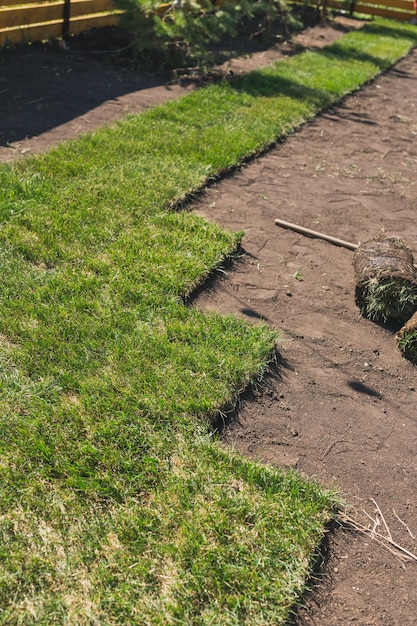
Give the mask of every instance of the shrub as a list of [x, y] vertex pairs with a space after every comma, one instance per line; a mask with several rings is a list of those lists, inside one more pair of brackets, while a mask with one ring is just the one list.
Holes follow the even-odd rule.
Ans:
[[170, 67], [183, 65], [192, 61], [199, 65], [210, 64], [214, 57], [208, 49], [209, 44], [218, 43], [224, 35], [236, 37], [243, 21], [259, 17], [261, 22], [261, 31], [269, 34], [272, 21], [279, 16], [285, 22], [288, 16], [285, 0], [242, 0], [236, 3], [229, 0], [225, 0], [219, 4], [211, 0], [175, 0], [171, 3], [162, 4], [157, 0], [112, 0], [115, 7], [124, 11], [120, 23], [133, 34], [135, 55], [150, 64], [162, 64]]

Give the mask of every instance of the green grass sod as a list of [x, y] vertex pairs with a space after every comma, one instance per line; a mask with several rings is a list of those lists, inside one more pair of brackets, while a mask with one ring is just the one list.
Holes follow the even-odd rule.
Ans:
[[361, 303], [360, 309], [363, 316], [375, 321], [381, 321], [385, 323], [389, 320], [394, 320], [403, 322], [410, 318], [417, 308], [417, 291], [416, 286], [405, 280], [396, 279], [392, 280], [387, 279], [381, 280], [376, 277], [370, 279], [362, 284], [363, 301]]
[[274, 328], [186, 308], [183, 299], [237, 247], [241, 235], [226, 232], [196, 216], [173, 209], [212, 178], [242, 162], [406, 54], [417, 41], [414, 27], [379, 21], [319, 52], [308, 52], [227, 84], [215, 85], [66, 144], [39, 157], [0, 168], [0, 473], [0, 624], [249, 624], [283, 624], [304, 587], [316, 548], [334, 511], [334, 496], [299, 476], [248, 461], [213, 440], [209, 419], [232, 404], [250, 381], [261, 380], [281, 334]]

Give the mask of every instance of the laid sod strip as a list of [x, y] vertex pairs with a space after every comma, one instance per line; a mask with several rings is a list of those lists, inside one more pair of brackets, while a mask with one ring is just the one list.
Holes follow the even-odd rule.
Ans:
[[379, 235], [373, 239], [362, 244], [355, 250], [354, 258], [355, 284], [355, 300], [363, 316], [367, 317], [372, 320], [385, 322], [389, 320], [404, 321], [408, 319], [417, 308], [417, 274], [414, 264], [413, 254], [403, 241], [397, 238]]
[[223, 449], [211, 438], [210, 418], [230, 406], [249, 382], [261, 379], [280, 336], [274, 329], [184, 307], [183, 300], [238, 244], [240, 234], [227, 233], [195, 216], [169, 211], [210, 179], [259, 151], [332, 102], [389, 66], [415, 44], [415, 29], [383, 22], [353, 34], [321, 52], [308, 53], [227, 84], [215, 85], [61, 147], [35, 159], [0, 168], [0, 491], [0, 624], [284, 624], [303, 587], [325, 524], [333, 515], [334, 497], [294, 474], [260, 466]]
[[332, 513], [332, 498], [298, 477], [259, 467], [219, 448], [208, 436], [208, 418], [226, 406], [251, 378], [262, 375], [279, 334], [264, 325], [249, 326], [231, 317], [204, 314], [186, 308], [179, 297], [236, 245], [239, 236], [228, 234], [192, 215], [168, 213], [141, 219], [93, 255], [87, 249], [82, 260], [51, 265], [38, 258], [29, 261], [9, 243], [0, 254], [2, 306], [0, 440], [1, 453], [0, 508], [2, 537], [0, 600], [2, 623], [42, 623], [105, 624], [223, 623], [227, 624], [266, 623], [287, 615], [305, 580], [313, 552]]
[[410, 25], [379, 23], [351, 33], [322, 51], [305, 53], [228, 83], [212, 86], [124, 121], [112, 127], [63, 146], [34, 161], [22, 162], [11, 170], [3, 169], [0, 173], [0, 188], [5, 199], [0, 205], [1, 222], [10, 221], [11, 237], [26, 257], [42, 258], [46, 263], [78, 259], [87, 245], [92, 252], [106, 245], [137, 220], [180, 202], [194, 190], [202, 187], [208, 180], [261, 150], [322, 109], [376, 75], [410, 50], [417, 41], [416, 29]]
[[[265, 326], [249, 326], [232, 318], [189, 311], [165, 285], [167, 259], [180, 258], [170, 239], [182, 239], [171, 218], [166, 238], [155, 237], [156, 251], [146, 248], [146, 264], [153, 262], [154, 280], [142, 276], [139, 244], [129, 252], [125, 236], [124, 254], [90, 259], [75, 267], [65, 264], [58, 268], [28, 263], [10, 249], [2, 255], [2, 323], [1, 350], [1, 456], [0, 509], [2, 535], [0, 601], [2, 623], [38, 623], [109, 624], [223, 623], [228, 624], [273, 623], [284, 618], [303, 585], [314, 549], [331, 514], [332, 497], [296, 476], [258, 466], [220, 448], [208, 435], [207, 417], [216, 412], [255, 375], [261, 375], [278, 335]], [[205, 243], [209, 252], [216, 230], [208, 229], [209, 237], [201, 229], [188, 237], [187, 253]], [[132, 278], [135, 274], [144, 281], [135, 292]], [[135, 241], [142, 240], [138, 226]]]

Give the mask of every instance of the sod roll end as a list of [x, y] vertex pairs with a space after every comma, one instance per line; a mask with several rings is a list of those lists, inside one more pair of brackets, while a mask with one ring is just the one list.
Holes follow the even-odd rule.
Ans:
[[401, 239], [379, 235], [378, 236], [360, 245], [355, 252], [354, 257], [355, 287], [355, 300], [363, 316], [375, 321], [387, 322], [389, 320], [406, 321], [417, 309], [417, 275], [412, 252]]

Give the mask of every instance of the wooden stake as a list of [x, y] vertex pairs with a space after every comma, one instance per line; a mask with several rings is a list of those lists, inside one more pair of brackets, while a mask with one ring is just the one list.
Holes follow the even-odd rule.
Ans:
[[346, 248], [354, 251], [358, 248], [358, 244], [356, 244], [339, 239], [307, 228], [279, 219], [275, 219], [275, 224], [282, 227], [302, 234], [310, 237], [317, 238], [324, 240], [332, 244], [337, 246]]

